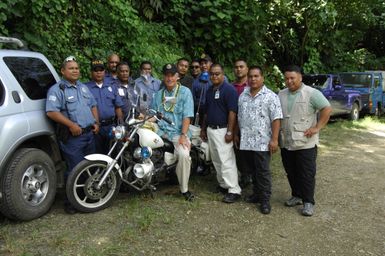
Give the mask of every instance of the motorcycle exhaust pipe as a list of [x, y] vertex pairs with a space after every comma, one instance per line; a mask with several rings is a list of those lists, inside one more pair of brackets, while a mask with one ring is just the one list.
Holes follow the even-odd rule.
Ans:
[[136, 177], [138, 178], [142, 178], [146, 176], [152, 172], [154, 168], [154, 166], [152, 162], [149, 162], [145, 163], [139, 164], [135, 164], [133, 171]]

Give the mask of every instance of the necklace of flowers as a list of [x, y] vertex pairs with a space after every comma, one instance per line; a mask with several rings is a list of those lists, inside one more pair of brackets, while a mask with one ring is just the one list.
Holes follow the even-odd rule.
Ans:
[[[179, 92], [180, 86], [180, 85], [178, 82], [177, 85], [176, 89], [171, 97], [174, 97], [174, 100], [172, 102], [168, 101], [166, 101], [166, 98], [165, 93], [166, 89], [163, 89], [162, 98], [162, 102], [163, 108], [164, 108], [166, 112], [173, 112], [176, 102], [177, 97]], [[168, 103], [170, 104], [169, 107], [166, 107], [166, 103]]]

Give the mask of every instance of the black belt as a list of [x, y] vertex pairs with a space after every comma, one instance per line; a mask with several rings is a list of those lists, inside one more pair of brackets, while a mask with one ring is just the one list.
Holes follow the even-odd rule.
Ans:
[[93, 127], [94, 128], [92, 124], [91, 126], [90, 126], [83, 128], [82, 129], [82, 134], [88, 133], [88, 132], [92, 131]]
[[227, 124], [225, 125], [208, 125], [209, 128], [214, 129], [218, 129], [227, 128]]
[[110, 125], [114, 123], [115, 118], [112, 118], [108, 119], [100, 120], [100, 125], [102, 126], [106, 126]]

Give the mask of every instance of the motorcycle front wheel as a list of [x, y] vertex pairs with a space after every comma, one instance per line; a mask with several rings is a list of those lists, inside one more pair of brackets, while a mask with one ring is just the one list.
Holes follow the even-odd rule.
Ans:
[[83, 160], [73, 169], [68, 177], [66, 185], [66, 192], [68, 200], [73, 206], [73, 207], [82, 212], [95, 212], [109, 207], [117, 195], [121, 184], [121, 180], [116, 170], [112, 170], [105, 181], [98, 190], [97, 185], [107, 169], [107, 163], [103, 161], [95, 161]]

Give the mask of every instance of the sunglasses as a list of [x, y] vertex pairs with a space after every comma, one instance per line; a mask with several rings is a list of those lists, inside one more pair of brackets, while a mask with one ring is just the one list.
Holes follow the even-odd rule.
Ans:
[[69, 57], [65, 58], [64, 63], [72, 61], [75, 61], [76, 63], [76, 58], [73, 56], [67, 56]]
[[194, 65], [190, 67], [193, 69], [199, 69], [201, 67], [198, 65], [194, 66], [196, 65]]

